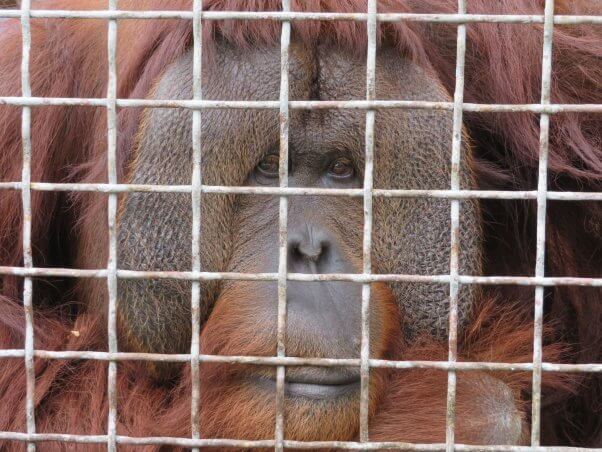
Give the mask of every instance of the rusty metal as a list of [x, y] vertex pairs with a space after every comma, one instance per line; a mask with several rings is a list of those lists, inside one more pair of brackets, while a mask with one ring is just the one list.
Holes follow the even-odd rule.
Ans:
[[[370, 275], [372, 271], [371, 259], [373, 199], [372, 193], [373, 185], [375, 134], [375, 110], [367, 110], [365, 121], [365, 160], [363, 190], [363, 221], [362, 268], [364, 275]], [[361, 334], [360, 357], [360, 400], [359, 439], [361, 443], [369, 442], [369, 403], [370, 399], [369, 384], [370, 368], [369, 364], [370, 344], [370, 320], [369, 316], [370, 308], [371, 285], [363, 282], [361, 296]], [[376, 66], [377, 4], [376, 0], [369, 0], [367, 4], [368, 15], [367, 20], [367, 36], [366, 77], [366, 101], [373, 101], [376, 97]]]
[[[537, 200], [536, 252], [535, 277], [543, 277], [545, 272], [545, 241], [546, 233], [547, 187], [550, 117], [547, 113], [541, 113], [540, 118], [540, 134]], [[531, 446], [540, 446], [541, 414], [542, 346], [543, 322], [544, 286], [538, 284], [535, 288], [534, 318], [533, 364], [532, 381]], [[551, 83], [554, 0], [545, 0], [545, 12], [542, 65], [541, 104], [545, 105], [550, 103]]]
[[[115, 439], [118, 444], [131, 445], [156, 445], [182, 447], [232, 447], [244, 449], [251, 448], [274, 448], [277, 441], [273, 440], [250, 441], [226, 439], [208, 439], [196, 440], [184, 438], [168, 437], [145, 437], [141, 438], [118, 435]], [[330, 448], [350, 450], [393, 450], [416, 451], [445, 451], [445, 444], [438, 443], [421, 445], [403, 442], [384, 442], [360, 443], [349, 441], [318, 441], [306, 442], [285, 440], [283, 444], [285, 448], [315, 450]], [[49, 441], [80, 444], [101, 444], [107, 441], [106, 435], [39, 434], [29, 434], [17, 432], [0, 432], [0, 440], [43, 442]], [[517, 446], [480, 446], [460, 444], [455, 444], [455, 450], [470, 452], [488, 451], [493, 452], [583, 452], [584, 448], [570, 447], [539, 447]]]
[[[232, 280], [263, 281], [278, 281], [278, 273], [201, 272], [171, 271], [142, 271], [117, 269], [117, 277], [123, 279], [166, 279], [198, 281]], [[546, 286], [565, 286], [602, 287], [602, 278], [570, 277], [537, 277], [515, 276], [482, 276], [458, 275], [458, 281], [462, 284], [495, 285]], [[449, 284], [450, 278], [448, 274], [436, 275], [394, 274], [319, 274], [287, 273], [287, 280], [300, 281], [344, 281], [360, 283], [377, 282], [411, 282], [441, 284]], [[42, 268], [38, 267], [31, 268], [0, 266], [0, 274], [24, 277], [54, 277], [107, 278], [107, 269]]]
[[[460, 190], [460, 169], [462, 142], [463, 113], [462, 106], [464, 94], [464, 84], [466, 41], [466, 24], [459, 24], [457, 28], [456, 58], [452, 138], [450, 188], [454, 190]], [[458, 300], [459, 284], [460, 224], [460, 200], [452, 199], [450, 203], [451, 228], [450, 241], [449, 309], [448, 360], [451, 364], [457, 361]], [[446, 408], [446, 452], [453, 452], [455, 442], [456, 398], [457, 375], [455, 370], [448, 370]], [[466, 14], [466, 0], [458, 0], [458, 14]]]
[[[345, 101], [323, 100], [289, 101], [289, 109], [311, 110], [320, 109], [357, 109], [362, 110], [377, 109], [405, 109], [454, 110], [454, 102], [437, 101], [383, 100], [351, 100]], [[203, 100], [147, 99], [116, 99], [116, 105], [120, 108], [176, 108], [199, 109], [280, 109], [280, 101]], [[596, 104], [486, 104], [462, 103], [462, 111], [487, 113], [506, 112], [523, 112], [555, 114], [560, 113], [602, 113], [602, 104]], [[0, 96], [0, 105], [27, 106], [92, 106], [105, 107], [107, 100], [102, 98], [61, 98], [28, 96], [30, 97]]]
[[[31, 189], [31, 155], [32, 151], [31, 136], [31, 107], [23, 107], [21, 123], [22, 151], [22, 159], [21, 194], [23, 214], [22, 234], [23, 264], [24, 268], [33, 268], [31, 233], [32, 224]], [[27, 433], [32, 434], [36, 433], [35, 416], [35, 379], [34, 356], [34, 323], [33, 300], [33, 283], [31, 277], [25, 277], [23, 285], [23, 303], [25, 322], [24, 362], [26, 373], [26, 397], [25, 404]], [[22, 39], [21, 86], [23, 96], [31, 96], [31, 89], [29, 69], [31, 44], [30, 15], [30, 0], [23, 0], [20, 13]], [[36, 448], [34, 442], [28, 442], [27, 447], [28, 452], [33, 452]]]
[[[417, 369], [429, 369], [467, 371], [496, 371], [519, 372], [532, 371], [534, 363], [470, 362], [428, 361], [396, 361], [376, 359], [369, 359], [370, 368]], [[199, 362], [243, 364], [266, 366], [285, 366], [360, 367], [361, 359], [342, 358], [258, 357], [248, 356], [210, 355], [199, 354]], [[35, 350], [33, 355], [37, 358], [55, 360], [143, 361], [156, 362], [186, 362], [191, 360], [191, 354], [168, 354], [129, 352], [119, 352], [115, 353], [92, 351], [59, 351]], [[574, 364], [543, 363], [542, 370], [546, 372], [597, 373], [602, 372], [602, 363]], [[0, 351], [0, 359], [25, 357], [25, 349], [6, 349]]]
[[[108, 66], [107, 101], [106, 107], [107, 113], [107, 169], [108, 183], [113, 184], [117, 183], [117, 108], [115, 100], [117, 96], [117, 68], [116, 57], [117, 35], [117, 23], [116, 19], [109, 19], [108, 24], [108, 35], [107, 44]], [[118, 195], [112, 192], [108, 197], [108, 231], [109, 251], [107, 265], [108, 311], [107, 321], [108, 339], [108, 348], [110, 353], [118, 352], [117, 321], [117, 220]], [[109, 361], [107, 381], [108, 411], [108, 420], [107, 451], [112, 452], [117, 452], [116, 438], [117, 432], [117, 390], [116, 386], [117, 376], [117, 362]], [[117, 0], [109, 0], [108, 5], [109, 11], [117, 10]]]
[[[407, 13], [379, 13], [375, 16], [378, 22], [398, 22], [405, 21], [457, 24], [478, 23], [542, 24], [546, 18], [542, 15], [482, 14], [429, 14]], [[370, 14], [364, 13], [305, 12], [264, 11], [260, 12], [238, 11], [208, 11], [203, 13], [203, 20], [227, 20], [231, 19], [246, 20], [265, 20], [288, 21], [318, 20], [323, 21], [357, 21], [364, 22], [368, 20]], [[162, 11], [94, 10], [51, 10], [37, 9], [31, 11], [30, 17], [37, 18], [117, 19], [119, 20], [138, 19], [193, 19], [195, 13], [187, 11], [166, 10]], [[602, 17], [594, 15], [553, 15], [553, 23], [559, 25], [602, 24]], [[0, 18], [20, 18], [19, 10], [8, 10], [0, 10]]]
[[[202, 173], [201, 168], [202, 152], [201, 129], [201, 116], [202, 110], [193, 110], [192, 125], [192, 156], [193, 164], [191, 186], [192, 220], [191, 244], [192, 272], [201, 272], [201, 199]], [[190, 354], [191, 376], [191, 431], [193, 440], [200, 440], [200, 364], [199, 360], [200, 348], [200, 317], [201, 281], [192, 281], [191, 294], [191, 337]], [[193, 5], [193, 100], [202, 100], [202, 14], [203, 4], [202, 0], [194, 0]], [[198, 452], [199, 448], [193, 448], [193, 452]]]
[[[280, 68], [279, 137], [280, 144], [279, 155], [279, 188], [288, 188], [289, 136], [290, 117], [289, 112], [289, 50], [291, 38], [291, 21], [282, 22], [280, 51]], [[284, 358], [286, 354], [287, 288], [288, 224], [288, 197], [280, 195], [279, 200], [279, 207], [278, 244], [279, 248], [277, 290], [278, 297], [277, 302], [277, 358]], [[278, 364], [276, 372], [276, 407], [275, 430], [275, 442], [274, 449], [278, 452], [284, 451], [284, 437], [285, 425], [284, 412], [286, 367]], [[290, 0], [282, 0], [282, 8], [283, 12], [289, 12], [291, 8]]]

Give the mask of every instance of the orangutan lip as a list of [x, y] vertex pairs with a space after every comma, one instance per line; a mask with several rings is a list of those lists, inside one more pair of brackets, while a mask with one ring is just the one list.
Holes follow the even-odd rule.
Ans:
[[288, 382], [285, 383], [285, 395], [293, 397], [302, 397], [316, 399], [333, 398], [343, 396], [354, 392], [360, 388], [360, 380], [346, 384], [333, 384], [335, 385], [323, 384], [302, 383]]
[[[291, 397], [302, 397], [314, 399], [319, 399], [334, 398], [350, 394], [360, 389], [360, 378], [359, 373], [353, 372], [326, 372], [322, 371], [314, 372], [301, 372], [291, 372], [291, 376], [287, 374], [285, 381], [285, 395]], [[275, 390], [276, 386], [276, 381], [272, 378], [260, 378], [255, 381], [262, 386]]]

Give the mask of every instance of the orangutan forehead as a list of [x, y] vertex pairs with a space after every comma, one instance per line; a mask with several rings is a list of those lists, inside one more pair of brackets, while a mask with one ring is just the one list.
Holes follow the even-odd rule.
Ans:
[[[278, 100], [280, 93], [280, 48], [237, 48], [221, 43], [203, 65], [202, 80], [203, 98], [207, 100], [268, 101]], [[294, 42], [290, 47], [289, 96], [290, 100], [363, 100], [366, 95], [366, 72], [364, 59], [340, 49], [329, 46], [310, 48]], [[363, 146], [364, 112], [357, 110], [291, 110], [290, 138], [298, 152], [308, 149], [345, 147], [357, 150], [359, 159]], [[405, 59], [395, 49], [386, 48], [378, 50], [376, 63], [377, 83], [377, 98], [387, 100], [420, 100], [445, 101], [451, 99], [438, 80], [428, 71]], [[215, 127], [230, 133], [243, 133], [248, 136], [269, 135], [274, 146], [278, 148], [278, 122], [277, 109], [268, 111], [248, 110], [244, 112], [205, 110], [203, 114], [203, 132], [211, 137], [220, 133]], [[165, 70], [154, 91], [154, 97], [160, 99], [190, 99], [192, 91], [192, 56], [190, 51]], [[433, 119], [450, 123], [451, 116], [446, 111], [436, 119], [437, 113], [414, 110], [390, 110], [379, 113], [377, 120], [394, 125], [395, 130], [410, 126], [413, 117], [419, 123], [432, 123]], [[151, 130], [164, 130], [166, 123], [183, 119], [173, 113], [169, 116], [154, 115], [159, 122]], [[435, 129], [443, 131], [449, 128], [447, 123]], [[386, 125], [376, 131], [386, 131]], [[174, 123], [175, 129], [182, 126]], [[414, 133], [423, 128], [414, 128]]]
[[[253, 100], [278, 100], [280, 85], [280, 47], [247, 48], [233, 47], [225, 43], [221, 43], [216, 46], [215, 52], [205, 59], [203, 66], [203, 98], [208, 99]], [[289, 51], [290, 100], [360, 100], [366, 97], [366, 80], [365, 59], [338, 47], [327, 45], [310, 48], [293, 41]], [[387, 47], [377, 50], [376, 70], [378, 98], [447, 101], [450, 97], [437, 78], [432, 72], [417, 65], [401, 55], [397, 49]], [[180, 94], [190, 96], [192, 89], [192, 52], [188, 52], [168, 68], [164, 74], [172, 82], [171, 86], [179, 88]], [[238, 82], [254, 82], [254, 89], [243, 91]], [[154, 95], [159, 98], [166, 94], [159, 90]]]
[[[244, 181], [243, 174], [248, 172], [266, 152], [278, 149], [279, 141], [278, 109], [205, 109], [201, 114], [203, 156], [205, 163], [218, 165], [232, 158], [240, 159], [241, 174], [223, 174], [223, 179], [214, 183], [240, 184]], [[203, 62], [202, 79], [202, 97], [206, 100], [274, 101], [279, 99], [281, 79], [279, 47], [238, 48], [220, 42], [214, 52]], [[426, 160], [445, 172], [449, 163], [449, 143], [452, 127], [452, 114], [446, 111], [410, 110], [382, 110], [377, 113], [376, 139], [382, 156], [400, 171], [412, 172], [411, 161]], [[289, 70], [289, 99], [294, 100], [363, 100], [366, 95], [366, 75], [364, 58], [327, 45], [310, 48], [295, 42], [290, 47]], [[365, 112], [361, 110], [339, 109], [298, 110], [292, 109], [289, 131], [292, 155], [345, 151], [351, 153], [360, 166], [364, 157]], [[439, 81], [427, 70], [404, 58], [395, 49], [383, 48], [377, 54], [376, 74], [377, 98], [383, 100], [417, 100], [446, 101], [450, 99]], [[161, 168], [165, 158], [173, 159], [178, 152], [181, 163], [187, 167], [180, 172], [188, 177], [192, 115], [190, 110], [154, 109], [147, 111], [139, 145], [156, 168]], [[192, 56], [189, 52], [165, 69], [152, 94], [155, 99], [192, 99]], [[423, 183], [423, 188], [445, 188]], [[246, 149], [241, 157], [240, 148]]]

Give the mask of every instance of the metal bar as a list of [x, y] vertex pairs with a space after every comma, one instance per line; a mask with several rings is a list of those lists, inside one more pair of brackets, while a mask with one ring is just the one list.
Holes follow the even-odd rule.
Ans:
[[[110, 184], [117, 184], [117, 164], [116, 160], [117, 146], [117, 109], [116, 105], [117, 87], [116, 51], [117, 43], [117, 20], [108, 20], [107, 49], [108, 79], [107, 88], [107, 177]], [[107, 267], [108, 311], [107, 325], [108, 329], [108, 347], [110, 353], [118, 352], [117, 326], [117, 228], [116, 221], [117, 215], [118, 195], [113, 193], [108, 195], [108, 231], [109, 245]], [[107, 451], [116, 452], [117, 398], [117, 363], [109, 360], [107, 382], [108, 411], [107, 440]], [[108, 0], [108, 10], [117, 10], [117, 0]]]
[[[302, 110], [323, 109], [356, 109], [360, 110], [379, 109], [404, 109], [453, 110], [454, 102], [437, 101], [407, 100], [375, 100], [346, 100], [342, 101], [328, 100], [301, 100], [289, 101], [289, 108]], [[280, 101], [204, 100], [146, 99], [116, 99], [116, 105], [120, 108], [175, 108], [198, 109], [279, 109]], [[535, 104], [488, 104], [462, 103], [462, 111], [487, 113], [506, 112], [523, 112], [555, 114], [560, 113], [602, 113], [602, 104], [551, 104], [547, 105]], [[23, 97], [13, 96], [0, 96], [0, 105], [29, 106], [95, 106], [102, 107], [106, 105], [107, 99], [99, 98], [83, 98], [43, 97], [27, 96]]]
[[[123, 279], [159, 279], [212, 281], [219, 280], [270, 281], [278, 281], [278, 273], [203, 272], [153, 271], [125, 270], [117, 269], [117, 277]], [[341, 273], [321, 274], [287, 273], [287, 279], [291, 281], [343, 281], [359, 283], [388, 282], [412, 282], [438, 284], [449, 284], [451, 279], [449, 274], [435, 275], [395, 274], [353, 274]], [[459, 284], [495, 285], [544, 286], [550, 287], [555, 286], [602, 287], [602, 278], [558, 277], [497, 276], [484, 276], [458, 275]], [[107, 269], [79, 269], [34, 267], [30, 268], [20, 267], [0, 266], [0, 275], [10, 275], [22, 277], [62, 277], [85, 278], [106, 278], [108, 274]]]
[[[191, 189], [192, 217], [192, 242], [191, 246], [192, 272], [201, 272], [201, 197], [202, 175], [201, 167], [202, 157], [201, 128], [201, 110], [194, 110], [192, 116], [192, 155], [193, 163]], [[200, 346], [200, 320], [201, 280], [192, 281], [191, 296], [191, 344], [190, 348], [191, 382], [191, 427], [192, 439], [200, 439], [200, 366], [199, 362]], [[203, 0], [193, 0], [193, 100], [202, 100], [202, 18]], [[192, 452], [199, 452], [199, 448], [194, 448]]]
[[[289, 99], [289, 51], [291, 36], [291, 25], [290, 21], [283, 21], [281, 32], [280, 79], [279, 122], [280, 129], [279, 172], [279, 188], [288, 188], [289, 134], [290, 118], [288, 105]], [[279, 221], [278, 230], [279, 248], [277, 288], [278, 292], [277, 327], [277, 358], [286, 357], [287, 294], [287, 266], [288, 244], [288, 198], [280, 195], [279, 202]], [[285, 421], [284, 417], [285, 403], [285, 377], [286, 369], [283, 365], [277, 367], [276, 383], [275, 450], [279, 452], [284, 451], [284, 443]], [[282, 0], [282, 12], [289, 12], [291, 7], [290, 0]]]
[[[545, 273], [545, 242], [546, 226], [548, 157], [549, 153], [549, 128], [550, 118], [548, 114], [542, 113], [540, 117], [540, 135], [538, 181], [536, 247], [535, 277], [543, 277]], [[543, 315], [544, 293], [544, 286], [538, 285], [535, 289], [534, 324], [533, 357], [532, 410], [531, 433], [531, 446], [540, 446], [541, 417], [541, 394]], [[542, 67], [541, 104], [546, 106], [550, 101], [552, 62], [553, 21], [554, 7], [554, 0], [546, 0], [544, 14], [545, 18], [544, 25]]]
[[[23, 264], [24, 268], [33, 268], [32, 244], [31, 240], [32, 218], [31, 195], [31, 155], [32, 151], [31, 136], [31, 107], [22, 107], [21, 137], [22, 141], [22, 158], [21, 195], [23, 215], [22, 231]], [[36, 433], [35, 411], [34, 323], [33, 300], [33, 282], [31, 277], [25, 277], [23, 287], [23, 305], [25, 321], [25, 328], [24, 359], [26, 383], [26, 393], [25, 408], [27, 433], [32, 434]], [[25, 0], [21, 3], [20, 18], [22, 41], [21, 74], [21, 88], [23, 96], [31, 96], [30, 71], [30, 56], [31, 42], [30, 19], [30, 0]], [[36, 448], [35, 443], [30, 442], [26, 445], [28, 452], [34, 452]]]
[[[118, 435], [116, 439], [118, 444], [131, 445], [155, 445], [172, 446], [186, 448], [194, 447], [251, 448], [274, 448], [275, 440], [250, 441], [229, 439], [212, 439], [194, 440], [185, 438], [169, 437], [133, 437]], [[303, 449], [320, 449], [373, 450], [445, 451], [445, 445], [440, 443], [428, 444], [418, 444], [402, 442], [381, 442], [361, 443], [349, 441], [315, 441], [305, 442], [288, 440], [283, 443], [286, 448]], [[44, 434], [31, 434], [16, 432], [0, 432], [0, 440], [42, 442], [55, 441], [84, 444], [101, 444], [107, 440], [105, 435]], [[521, 452], [583, 452], [600, 450], [593, 448], [561, 447], [497, 446], [455, 444], [458, 451]]]
[[[373, 189], [373, 197], [380, 197], [459, 199], [489, 199], [512, 200], [537, 200], [537, 190], [524, 191], [496, 190], [453, 190]], [[111, 193], [128, 193], [137, 192], [160, 193], [192, 193], [192, 185], [170, 185], [83, 183], [61, 183], [31, 182], [29, 185], [33, 191], [65, 191]], [[220, 186], [206, 185], [200, 185], [201, 193], [206, 194], [241, 194], [299, 196], [309, 195], [317, 196], [363, 197], [363, 189], [348, 189], [288, 187], [284, 188], [275, 187]], [[548, 200], [567, 201], [602, 201], [602, 193], [597, 192], [547, 191], [546, 196]], [[22, 182], [0, 182], [0, 190], [21, 190]]]
[[[460, 24], [457, 28], [457, 45], [454, 98], [451, 162], [450, 189], [455, 190], [460, 190], [460, 173], [463, 118], [462, 106], [464, 91], [464, 75], [466, 44], [466, 24]], [[456, 199], [451, 199], [450, 222], [451, 226], [450, 243], [449, 323], [448, 340], [448, 361], [454, 363], [457, 359], [458, 300], [459, 284], [458, 280], [459, 272], [459, 264], [460, 230], [459, 225], [460, 201]], [[449, 370], [447, 377], [446, 426], [446, 452], [454, 451], [456, 396], [457, 376], [455, 370]], [[466, 14], [466, 0], [458, 0], [458, 14]]]
[[[485, 23], [532, 24], [544, 23], [544, 16], [540, 15], [496, 14], [443, 14], [407, 13], [379, 13], [376, 17], [378, 22], [424, 22], [450, 24]], [[204, 20], [244, 20], [299, 21], [313, 20], [326, 21], [350, 21], [365, 22], [369, 19], [369, 15], [365, 13], [308, 12], [260, 11], [205, 11]], [[41, 18], [113, 19], [117, 20], [136, 19], [177, 19], [192, 20], [194, 15], [191, 11], [164, 10], [148, 11], [117, 10], [113, 11], [101, 10], [51, 10], [37, 9], [31, 11], [31, 18]], [[557, 15], [553, 17], [554, 23], [559, 25], [602, 24], [602, 15]], [[0, 18], [19, 18], [19, 10], [4, 9], [0, 11]]]
[[[513, 372], [528, 372], [533, 370], [533, 363], [473, 362], [425, 361], [415, 360], [399, 361], [376, 359], [369, 359], [370, 368], [387, 368], [400, 370], [417, 369], [426, 369], [466, 371]], [[260, 357], [229, 355], [207, 355], [199, 354], [199, 361], [209, 363], [222, 363], [267, 366], [283, 366], [360, 367], [361, 359], [345, 358], [334, 358], [268, 357]], [[34, 350], [34, 356], [41, 359], [60, 360], [139, 361], [177, 363], [190, 361], [191, 354], [167, 354], [132, 352], [119, 352], [115, 353], [92, 351], [66, 351]], [[576, 364], [544, 363], [541, 368], [545, 372], [578, 373], [602, 373], [602, 363]], [[24, 358], [25, 350], [21, 349], [5, 349], [0, 351], [0, 359]]]
[[[363, 214], [364, 218], [363, 231], [363, 245], [362, 252], [363, 274], [369, 276], [372, 272], [371, 258], [373, 211], [373, 199], [372, 195], [373, 185], [375, 133], [375, 110], [366, 110], [365, 139], [365, 163], [363, 187]], [[359, 437], [361, 443], [369, 442], [369, 417], [370, 385], [369, 381], [370, 371], [369, 361], [370, 357], [370, 307], [371, 287], [370, 283], [364, 283], [362, 287], [361, 308], [361, 338], [360, 371], [361, 382], [360, 393], [360, 410]], [[370, 101], [376, 99], [376, 71], [377, 23], [376, 19], [377, 7], [377, 0], [368, 0], [367, 7], [368, 14], [367, 21], [366, 91], [366, 100]]]

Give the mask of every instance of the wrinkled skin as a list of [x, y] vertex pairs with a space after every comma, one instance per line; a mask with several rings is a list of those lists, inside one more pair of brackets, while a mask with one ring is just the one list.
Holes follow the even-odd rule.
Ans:
[[[117, 393], [116, 432], [133, 438], [191, 437], [196, 424], [191, 415], [192, 386], [201, 380], [201, 437], [274, 438], [274, 376], [272, 367], [202, 364], [198, 378], [183, 357], [120, 356], [115, 383], [108, 391], [107, 360], [51, 359], [35, 356], [35, 433], [107, 434], [109, 397]], [[87, 269], [91, 277], [33, 277], [35, 350], [84, 352], [108, 350], [107, 285], [109, 196], [106, 188], [62, 186], [60, 192], [36, 184], [31, 187], [31, 239], [34, 268]], [[126, 192], [118, 194], [118, 348], [120, 352], [185, 352], [191, 349], [191, 282], [171, 272], [152, 282], [121, 269], [191, 270], [191, 195]], [[22, 95], [22, 36], [19, 16], [0, 20], [0, 94], [8, 105], [0, 105], [0, 349], [23, 350], [27, 335], [22, 269], [25, 249], [21, 240], [29, 225], [18, 183], [23, 177], [22, 109], [13, 99]], [[205, 20], [202, 32], [203, 99], [279, 99], [281, 22], [274, 20]], [[467, 28], [465, 102], [472, 104], [535, 104], [541, 99], [543, 24], [471, 23]], [[107, 98], [107, 20], [31, 17], [30, 87], [35, 98]], [[448, 100], [455, 87], [457, 24], [378, 20], [378, 99]], [[473, 190], [532, 190], [537, 187], [540, 134], [536, 112], [463, 112], [461, 186]], [[192, 20], [128, 19], [117, 23], [117, 95], [119, 99], [191, 98]], [[107, 183], [107, 112], [103, 105], [43, 105], [31, 107], [32, 182], [103, 184]], [[376, 112], [375, 185], [379, 188], [450, 188], [451, 112], [383, 109]], [[447, 361], [447, 284], [373, 284], [370, 302], [370, 354], [377, 358]], [[363, 21], [293, 21], [291, 25], [291, 98], [364, 98], [367, 33]], [[461, 285], [457, 359], [470, 362], [529, 363], [533, 361], [533, 287], [528, 285]], [[490, 199], [488, 193], [477, 203], [461, 199], [460, 274], [530, 276], [535, 265], [537, 206], [536, 199]], [[375, 197], [371, 272], [448, 273], [450, 232], [448, 200]], [[365, 111], [291, 109], [290, 180], [293, 186], [362, 187]], [[273, 153], [279, 148], [278, 109], [201, 110], [204, 183], [275, 186]], [[191, 110], [156, 110], [125, 106], [117, 110], [116, 176], [119, 183], [191, 183]], [[276, 270], [276, 198], [202, 194], [202, 270]], [[201, 348], [204, 353], [274, 355], [276, 303], [274, 282], [200, 281]], [[435, 369], [379, 370], [371, 366], [370, 440], [445, 442], [446, 372]], [[361, 198], [290, 197], [288, 267], [297, 272], [361, 271]], [[455, 441], [468, 444], [523, 443], [529, 437], [532, 373], [458, 371]], [[359, 287], [349, 283], [304, 283], [288, 280], [287, 356], [357, 356]], [[344, 369], [287, 368], [285, 438], [359, 440], [356, 367]], [[600, 409], [601, 376], [594, 372], [542, 372], [541, 444], [599, 447], [602, 437]], [[600, 288], [557, 284], [544, 289], [543, 361], [547, 363], [600, 363]], [[568, 202], [549, 199], [546, 207], [545, 277], [600, 277], [601, 210], [595, 201]], [[592, 112], [551, 114], [547, 167], [549, 192], [601, 191], [600, 116]], [[602, 104], [599, 26], [558, 24], [555, 28], [550, 99], [553, 104]], [[23, 408], [31, 399], [31, 378], [22, 358], [4, 358], [0, 369], [0, 431], [25, 432], [30, 419]], [[457, 13], [457, 0], [389, 0], [378, 2], [378, 12]], [[474, 14], [543, 14], [543, 2], [474, 0], [469, 7]], [[366, 12], [365, 0], [291, 0], [294, 12]], [[204, 0], [206, 11], [277, 11], [283, 7], [280, 0]], [[120, 10], [191, 11], [191, 0], [119, 0]], [[31, 10], [105, 10], [106, 0], [32, 0]], [[555, 15], [599, 14], [599, 1], [555, 0]], [[36, 442], [41, 450], [105, 450], [107, 444]], [[0, 441], [2, 450], [23, 450], [23, 439]], [[144, 450], [160, 451], [165, 446], [147, 445]]]
[[[452, 113], [421, 110], [389, 110], [376, 113], [374, 188], [449, 189]], [[201, 235], [202, 268], [206, 270], [257, 273], [278, 271], [278, 197], [268, 196], [203, 195]], [[278, 186], [279, 131], [277, 110], [204, 110], [202, 116], [202, 180], [207, 185]], [[349, 110], [292, 110], [290, 126], [289, 185], [293, 187], [358, 188], [363, 187], [365, 112]], [[288, 269], [293, 273], [361, 273], [363, 216], [361, 198], [322, 196], [293, 196], [288, 203]], [[449, 272], [449, 201], [430, 199], [379, 199], [374, 200], [372, 267], [376, 273], [439, 274]], [[287, 282], [288, 315], [286, 333], [288, 356], [359, 359], [361, 339], [361, 285], [347, 282]], [[205, 353], [232, 355], [274, 355], [276, 351], [277, 290], [275, 282], [227, 281], [202, 285], [201, 314], [204, 320], [211, 313], [201, 339]], [[190, 263], [189, 241], [191, 226], [191, 209], [188, 195], [134, 193], [122, 198], [119, 215], [119, 268], [151, 270], [188, 270]], [[359, 369], [298, 367], [287, 370], [286, 401], [287, 437], [302, 439], [348, 439], [357, 433], [359, 414]], [[201, 374], [206, 390], [202, 422], [213, 436], [260, 438], [274, 426], [275, 370], [260, 367], [205, 365]], [[184, 352], [189, 343], [189, 283], [122, 280], [119, 289], [123, 297], [119, 312], [123, 346], [143, 351]], [[448, 286], [395, 283], [372, 285], [370, 316], [371, 357], [382, 358], [398, 357], [402, 340], [424, 332], [436, 338], [446, 337]], [[128, 176], [132, 183], [188, 184], [191, 177], [191, 111], [152, 109], [144, 114]], [[268, 100], [278, 98], [280, 81], [278, 48], [240, 50], [222, 44], [203, 73], [204, 99]], [[365, 97], [365, 66], [361, 59], [331, 47], [306, 48], [293, 43], [290, 60], [290, 99], [342, 100]], [[386, 49], [377, 57], [377, 86], [379, 99], [449, 100], [449, 96], [431, 74]], [[481, 272], [481, 231], [477, 202], [463, 202], [460, 272], [467, 274]], [[153, 93], [153, 98], [191, 98], [191, 56], [190, 52], [165, 70]], [[375, 412], [387, 385], [388, 373], [382, 369], [370, 371], [370, 412]], [[465, 324], [474, 305], [475, 290], [467, 286], [460, 292], [460, 323]], [[466, 152], [461, 170], [462, 186], [471, 188], [470, 153]], [[244, 406], [246, 422], [233, 422], [229, 414], [235, 406]], [[514, 410], [514, 398], [500, 397], [501, 405]], [[516, 429], [506, 435], [511, 443], [519, 440]], [[164, 376], [170, 370], [160, 365], [154, 372]], [[398, 314], [404, 311], [403, 325]]]
[[[449, 189], [452, 113], [421, 110], [390, 110], [377, 112], [374, 188]], [[344, 110], [292, 111], [290, 128], [290, 187], [358, 188], [363, 185], [365, 115], [362, 111]], [[267, 197], [233, 196], [208, 194], [203, 197], [201, 236], [202, 268], [209, 271], [277, 272], [277, 200]], [[377, 273], [438, 274], [449, 273], [449, 201], [433, 199], [375, 199], [374, 208], [372, 270]], [[188, 271], [190, 264], [189, 246], [180, 246], [190, 240], [191, 206], [187, 195], [135, 193], [124, 198], [120, 208], [120, 268]], [[255, 167], [269, 154], [278, 153], [279, 133], [277, 110], [206, 110], [202, 116], [203, 183], [211, 185], [277, 185], [277, 178], [258, 179]], [[323, 256], [316, 268], [310, 269], [300, 260], [291, 259], [293, 271], [316, 273], [361, 272], [362, 202], [360, 198], [316, 197], [294, 197], [289, 200], [289, 243], [328, 240], [332, 253]], [[125, 295], [120, 314], [125, 324], [136, 329], [128, 332], [136, 347], [146, 350], [167, 351], [183, 350], [189, 342], [189, 290], [187, 284], [121, 281], [120, 292]], [[188, 184], [191, 177], [191, 111], [149, 109], [142, 122], [137, 148], [130, 169], [131, 183]], [[204, 99], [269, 100], [278, 98], [280, 81], [278, 49], [241, 50], [222, 45], [203, 73]], [[365, 66], [361, 59], [332, 48], [307, 49], [293, 44], [291, 51], [290, 99], [357, 100], [365, 97]], [[392, 51], [383, 50], [377, 60], [378, 99], [450, 100], [438, 82], [428, 72], [402, 59]], [[426, 331], [440, 338], [446, 337], [448, 285], [391, 284], [398, 305], [405, 310], [407, 334]], [[460, 273], [479, 274], [481, 266], [481, 235], [478, 208], [475, 201], [462, 202]], [[191, 57], [190, 53], [167, 69], [155, 89], [154, 98], [191, 98]], [[354, 175], [347, 179], [326, 176], [330, 165], [340, 158], [348, 160]], [[475, 290], [465, 286], [460, 295], [460, 324], [470, 317]], [[213, 284], [203, 285], [202, 314], [206, 318], [220, 289]], [[311, 290], [322, 293], [330, 288], [345, 288], [346, 296], [359, 297], [359, 287], [333, 282]], [[462, 186], [471, 187], [470, 154], [466, 151], [461, 172]], [[289, 295], [295, 301], [300, 283], [290, 282]], [[258, 298], [276, 298], [265, 284]], [[175, 341], [172, 332], [174, 323], [181, 327]]]

